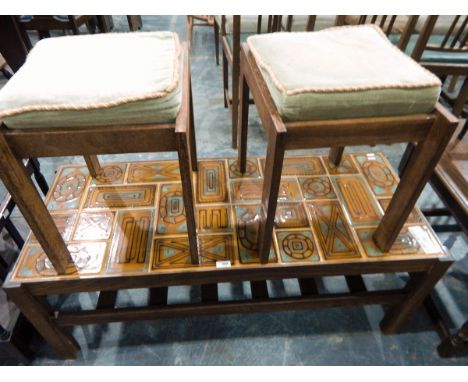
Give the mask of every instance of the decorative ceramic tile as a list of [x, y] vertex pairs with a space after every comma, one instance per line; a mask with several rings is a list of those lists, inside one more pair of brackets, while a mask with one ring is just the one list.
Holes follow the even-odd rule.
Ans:
[[278, 228], [297, 228], [308, 227], [309, 223], [302, 203], [278, 203], [277, 206], [275, 220], [275, 226]]
[[58, 179], [49, 199], [48, 206], [49, 210], [58, 210], [77, 209], [79, 206], [80, 198], [86, 185], [86, 179], [88, 175], [87, 167], [83, 166], [81, 167], [64, 167], [58, 176]]
[[208, 161], [200, 161], [198, 165], [197, 190], [197, 203], [222, 203], [228, 201], [228, 191], [226, 185], [225, 165], [223, 160], [212, 160]]
[[107, 268], [109, 272], [117, 273], [135, 271], [141, 271], [145, 270], [149, 261], [152, 236], [152, 222], [154, 218], [152, 210], [135, 210], [131, 211], [120, 211], [117, 216], [117, 220], [115, 230], [113, 237], [111, 252]]
[[353, 238], [352, 232], [346, 221], [344, 214], [338, 201], [316, 201], [308, 203], [308, 207], [311, 213], [313, 226], [323, 253], [326, 259], [345, 259], [349, 258], [360, 257], [359, 252]]
[[331, 184], [330, 180], [328, 176], [317, 176], [315, 177], [300, 177], [298, 178], [303, 194], [305, 200], [322, 199], [336, 199], [336, 195]]
[[185, 209], [183, 201], [182, 186], [179, 182], [175, 184], [165, 184], [161, 186], [161, 190], [159, 204], [159, 214], [157, 228], [156, 230], [158, 234], [182, 233], [187, 232]]
[[[259, 259], [257, 249], [257, 245], [258, 231], [260, 215], [259, 216], [260, 206], [236, 206], [235, 210], [237, 222], [237, 238], [239, 246], [239, 254], [241, 263], [258, 263]], [[273, 247], [270, 247], [269, 262], [276, 262], [277, 260]]]
[[197, 218], [198, 228], [201, 232], [205, 233], [210, 232], [228, 232], [232, 231], [232, 228], [230, 212], [230, 207], [227, 205], [220, 205], [216, 206], [214, 205], [212, 206], [197, 207]]
[[[173, 237], [171, 238], [156, 238], [154, 242], [153, 252], [152, 269], [167, 268], [193, 267], [189, 252], [189, 245], [187, 237]], [[231, 235], [211, 235], [207, 236], [200, 236], [200, 249], [199, 256], [201, 265], [215, 265], [217, 261], [234, 260], [233, 240]]]
[[[91, 274], [100, 272], [103, 260], [105, 256], [107, 243], [102, 242], [97, 242], [93, 243], [71, 243], [67, 246], [76, 267], [76, 271], [66, 276], [79, 274], [80, 275]], [[17, 270], [16, 277], [21, 278], [44, 278], [58, 276], [51, 263], [39, 245], [31, 245], [24, 248], [21, 258], [21, 263]]]
[[315, 246], [312, 232], [308, 231], [278, 231], [276, 234], [280, 256], [283, 262], [310, 262], [319, 261], [320, 259], [317, 248]]
[[[415, 224], [419, 223], [423, 223], [424, 221], [418, 208], [414, 208], [411, 212], [406, 222], [407, 223]], [[378, 201], [382, 207], [384, 211], [386, 211], [388, 206], [390, 203], [391, 199], [379, 199]]]
[[82, 212], [79, 219], [78, 224], [73, 237], [74, 240], [105, 240], [109, 239], [112, 229], [112, 225], [114, 217], [114, 212], [106, 211], [107, 212], [90, 213]]
[[360, 175], [349, 175], [351, 176], [334, 177], [333, 182], [349, 215], [351, 222], [356, 225], [361, 225], [378, 224], [382, 215], [374, 199]]
[[354, 174], [358, 174], [359, 172], [352, 160], [351, 156], [349, 154], [345, 154], [342, 159], [340, 165], [337, 167], [330, 163], [328, 159], [328, 156], [322, 156], [324, 162], [329, 174], [333, 175]]
[[125, 172], [126, 168], [126, 164], [110, 164], [108, 165], [102, 165], [102, 172], [97, 178], [92, 180], [93, 184], [101, 185], [110, 184], [122, 184], [124, 180]]
[[129, 166], [129, 170], [127, 180], [128, 183], [144, 183], [165, 182], [176, 181], [180, 180], [180, 173], [178, 161], [159, 161], [157, 162], [149, 162], [131, 163]]
[[359, 164], [360, 168], [371, 188], [376, 196], [392, 196], [396, 189], [398, 182], [390, 169], [383, 159], [380, 154], [354, 154], [354, 157]]
[[375, 229], [369, 228], [359, 228], [356, 230], [366, 254], [371, 257], [393, 256], [400, 255], [416, 255], [441, 253], [440, 247], [435, 239], [429, 232], [426, 227], [420, 226], [414, 226], [403, 228], [389, 252], [383, 254], [372, 239]]
[[[284, 158], [283, 165], [282, 176], [302, 176], [319, 175], [326, 174], [325, 169], [322, 164], [318, 156], [309, 156], [305, 157], [299, 156], [288, 156]], [[263, 172], [265, 168], [265, 158], [260, 159]]]
[[[244, 202], [260, 202], [262, 193], [263, 183], [263, 179], [243, 179], [241, 180], [237, 180], [231, 181], [231, 186], [233, 202], [237, 203]], [[297, 182], [294, 178], [283, 178], [281, 182], [278, 197], [278, 201], [282, 202], [293, 201], [300, 201], [301, 197], [299, 188]]]
[[[56, 225], [58, 230], [61, 234], [64, 240], [66, 241], [70, 239], [71, 231], [72, 231], [76, 216], [77, 216], [76, 212], [72, 213], [60, 214], [55, 213], [51, 215]], [[31, 234], [30, 243], [37, 243], [37, 240], [34, 234]]]
[[153, 206], [156, 189], [156, 186], [152, 185], [139, 185], [137, 186], [115, 186], [93, 187], [89, 189], [88, 196], [84, 208], [124, 208], [147, 207]]
[[259, 178], [260, 174], [257, 161], [254, 159], [247, 159], [246, 166], [246, 171], [244, 174], [240, 173], [238, 165], [238, 161], [234, 159], [228, 159], [229, 175], [229, 179], [246, 178]]

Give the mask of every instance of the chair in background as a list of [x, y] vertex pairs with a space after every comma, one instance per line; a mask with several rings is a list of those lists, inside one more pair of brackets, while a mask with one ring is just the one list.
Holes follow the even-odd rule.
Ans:
[[[193, 28], [197, 26], [214, 27], [215, 24], [213, 15], [187, 15], [187, 41], [191, 43], [192, 39], [193, 32]], [[219, 33], [218, 36], [215, 32], [215, 44], [217, 64], [219, 64], [218, 54], [219, 44], [219, 40], [216, 39], [219, 38]]]
[[289, 32], [310, 31], [318, 31], [326, 28], [331, 27], [336, 25], [336, 15], [284, 15], [280, 17], [280, 30]]

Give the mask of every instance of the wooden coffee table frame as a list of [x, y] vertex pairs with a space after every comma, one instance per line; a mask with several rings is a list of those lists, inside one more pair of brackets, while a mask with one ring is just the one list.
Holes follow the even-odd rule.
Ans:
[[1, 178], [58, 274], [73, 273], [76, 269], [65, 243], [44, 203], [27, 173], [21, 158], [84, 155], [91, 176], [96, 177], [100, 171], [97, 154], [116, 154], [123, 153], [177, 151], [183, 188], [183, 198], [186, 211], [191, 260], [193, 264], [198, 264], [198, 251], [191, 170], [197, 171], [197, 164], [189, 57], [187, 45], [183, 44], [184, 64], [182, 99], [181, 108], [174, 124], [157, 124], [125, 125], [68, 128], [53, 128], [9, 129], [3, 124], [0, 129], [0, 172]]
[[285, 150], [308, 149], [331, 147], [329, 158], [332, 163], [336, 165], [340, 163], [345, 146], [357, 145], [386, 144], [401, 142], [418, 142], [417, 148], [412, 155], [395, 193], [374, 235], [374, 240], [382, 252], [388, 252], [396, 239], [448, 143], [458, 123], [457, 119], [441, 105], [437, 104], [435, 111], [429, 114], [402, 116], [295, 122], [284, 122], [279, 114], [258, 66], [246, 43], [241, 46], [240, 67], [240, 94], [238, 126], [238, 150], [240, 170], [244, 173], [246, 168], [249, 94], [251, 92], [268, 139], [268, 144], [265, 165], [265, 174], [262, 197], [262, 207], [258, 239], [258, 250], [261, 261], [266, 264], [272, 238], [274, 221]]

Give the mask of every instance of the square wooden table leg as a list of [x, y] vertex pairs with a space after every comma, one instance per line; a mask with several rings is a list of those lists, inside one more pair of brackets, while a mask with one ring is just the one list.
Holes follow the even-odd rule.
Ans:
[[340, 165], [341, 161], [344, 151], [345, 147], [332, 147], [329, 152], [328, 160], [333, 166], [337, 167]]
[[90, 174], [93, 178], [97, 178], [101, 173], [102, 172], [102, 168], [99, 162], [97, 155], [85, 155], [84, 158]]
[[44, 305], [44, 300], [40, 301], [33, 296], [24, 285], [19, 284], [15, 285], [11, 284], [7, 284], [4, 288], [8, 296], [16, 305], [47, 342], [52, 346], [57, 353], [67, 359], [75, 358], [80, 349], [79, 345], [73, 337], [63, 329], [58, 326], [50, 316], [50, 307]]
[[247, 146], [248, 126], [249, 104], [249, 88], [246, 80], [243, 74], [241, 74], [240, 83], [240, 87], [239, 94], [240, 92], [239, 113], [238, 128], [237, 132], [238, 136], [237, 138], [238, 142], [238, 160], [239, 168], [241, 173], [245, 173], [246, 169], [247, 155]]
[[4, 135], [0, 133], [0, 171], [1, 179], [17, 205], [36, 237], [42, 248], [52, 263], [57, 273], [64, 274], [75, 270], [74, 264], [66, 245], [53, 220], [31, 179], [27, 173], [22, 161], [16, 158], [5, 139]]
[[273, 233], [273, 229], [281, 178], [285, 150], [284, 147], [284, 133], [279, 133], [273, 130], [268, 132], [269, 136], [268, 141], [267, 153], [265, 161], [265, 171], [262, 195], [262, 203], [261, 216], [258, 231], [258, 250], [260, 261], [267, 264], [269, 255]]
[[216, 22], [215, 20], [213, 24], [214, 31], [214, 35], [215, 51], [216, 64], [219, 65], [219, 27]]
[[393, 334], [398, 332], [407, 320], [416, 310], [449, 268], [453, 262], [452, 260], [443, 260], [437, 262], [430, 270], [422, 274], [413, 274], [408, 282], [407, 287], [409, 292], [406, 298], [400, 303], [389, 310], [383, 319], [380, 324], [382, 331], [386, 334]]
[[222, 64], [223, 84], [224, 108], [228, 108], [229, 106], [229, 101], [228, 97], [229, 91], [229, 78], [228, 80], [229, 73], [229, 69], [228, 60], [226, 54], [223, 47], [222, 52]]
[[189, 102], [189, 116], [188, 135], [190, 152], [189, 152], [192, 171], [198, 171], [197, 155], [196, 142], [195, 125], [193, 105], [193, 100], [191, 80], [190, 81], [190, 85], [189, 89], [190, 93]]
[[437, 112], [437, 116], [425, 139], [418, 144], [405, 170], [395, 193], [374, 235], [374, 240], [379, 247], [384, 252], [388, 252], [391, 248], [418, 199], [434, 170], [453, 134], [457, 125], [458, 121], [455, 117], [439, 106]]

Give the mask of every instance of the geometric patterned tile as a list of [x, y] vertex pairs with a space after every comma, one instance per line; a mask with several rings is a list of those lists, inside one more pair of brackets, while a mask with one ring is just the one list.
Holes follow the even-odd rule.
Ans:
[[85, 212], [81, 213], [79, 219], [75, 233], [72, 240], [106, 240], [110, 238], [110, 236], [114, 219], [114, 212], [107, 211], [105, 212], [89, 213]]
[[374, 194], [379, 197], [386, 196], [392, 196], [396, 189], [398, 183], [392, 172], [381, 156], [380, 154], [353, 154], [359, 165], [359, 166]]
[[[282, 176], [305, 176], [326, 174], [325, 169], [322, 164], [318, 157], [286, 156], [283, 162]], [[260, 159], [263, 172], [265, 168], [265, 158]]]
[[[61, 233], [62, 237], [65, 241], [69, 240], [77, 214], [76, 211], [72, 213], [68, 213], [62, 214], [55, 213], [51, 214], [53, 220], [59, 232]], [[33, 232], [30, 237], [30, 243], [37, 243], [37, 240]]]
[[[424, 221], [421, 213], [419, 209], [418, 208], [414, 208], [410, 213], [410, 214], [406, 222], [408, 224], [414, 224], [423, 223]], [[384, 211], [385, 212], [388, 207], [389, 203], [390, 205], [391, 198], [387, 199], [378, 199], [378, 201]]]
[[283, 262], [314, 262], [320, 260], [316, 245], [314, 243], [313, 235], [311, 231], [277, 231], [276, 236], [280, 255]]
[[58, 175], [56, 184], [53, 190], [50, 194], [50, 198], [47, 206], [49, 210], [58, 210], [77, 209], [79, 206], [80, 199], [86, 185], [86, 179], [88, 175], [88, 169], [84, 166], [79, 167], [68, 167], [62, 168], [62, 171]]
[[178, 183], [174, 184], [162, 184], [161, 189], [159, 204], [158, 222], [156, 232], [159, 234], [174, 234], [187, 232], [186, 217], [184, 204], [183, 200], [182, 185]]
[[298, 178], [305, 200], [320, 199], [336, 199], [336, 195], [331, 184], [330, 179], [326, 176], [318, 176], [314, 177], [300, 177]]
[[97, 185], [114, 184], [123, 184], [126, 168], [126, 164], [118, 163], [116, 164], [102, 165], [102, 172], [98, 175], [96, 179], [92, 178], [92, 183]]
[[297, 228], [308, 227], [309, 225], [308, 219], [302, 203], [278, 203], [276, 208], [275, 225], [276, 228]]
[[143, 162], [131, 163], [129, 166], [129, 170], [127, 180], [128, 183], [144, 183], [165, 182], [176, 181], [180, 180], [180, 173], [178, 161], [159, 161], [157, 162]]
[[229, 205], [212, 205], [208, 206], [200, 206], [196, 208], [198, 228], [201, 233], [229, 232], [233, 231], [232, 230], [230, 207]]
[[339, 166], [337, 167], [330, 163], [327, 156], [322, 156], [322, 158], [329, 173], [329, 174], [333, 175], [354, 174], [358, 174], [359, 172], [356, 167], [352, 160], [351, 156], [348, 154], [343, 155], [343, 156]]
[[260, 177], [260, 174], [258, 166], [257, 160], [253, 158], [248, 158], [246, 164], [246, 170], [243, 175], [239, 170], [238, 163], [237, 159], [228, 159], [229, 177], [230, 179], [245, 178], [256, 178]]
[[206, 161], [205, 160], [199, 162], [197, 181], [197, 203], [222, 203], [228, 201], [228, 193], [226, 183], [225, 164], [223, 160], [214, 160]]
[[88, 194], [84, 208], [120, 208], [149, 207], [153, 206], [156, 188], [154, 185], [126, 185], [124, 186], [103, 186], [90, 188]]
[[[263, 179], [240, 179], [231, 181], [232, 198], [234, 203], [249, 202], [260, 202], [262, 194], [263, 184]], [[295, 178], [283, 178], [281, 181], [278, 196], [278, 202], [284, 202], [301, 201], [301, 196], [297, 182]]]

